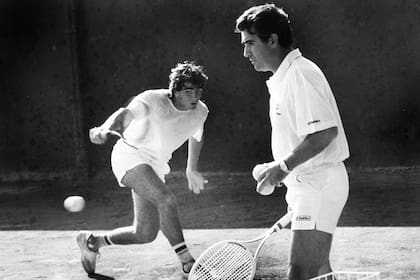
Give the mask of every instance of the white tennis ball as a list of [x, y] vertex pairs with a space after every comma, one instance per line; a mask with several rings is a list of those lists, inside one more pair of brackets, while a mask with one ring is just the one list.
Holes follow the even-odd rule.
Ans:
[[266, 164], [258, 164], [253, 168], [252, 172], [252, 176], [257, 182], [263, 172], [266, 168]]
[[274, 192], [275, 186], [270, 184], [267, 181], [263, 183], [261, 182], [257, 183], [256, 191], [260, 194], [266, 196], [272, 194]]
[[83, 210], [85, 206], [85, 201], [83, 197], [79, 196], [68, 196], [64, 201], [64, 207], [67, 211], [72, 212], [79, 212]]

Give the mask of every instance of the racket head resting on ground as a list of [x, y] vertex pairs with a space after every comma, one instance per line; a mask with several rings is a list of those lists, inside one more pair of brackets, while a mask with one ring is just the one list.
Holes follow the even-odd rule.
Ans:
[[[272, 233], [280, 230], [286, 226], [290, 221], [292, 217], [292, 212], [288, 212], [269, 229], [262, 235], [254, 239], [241, 241], [233, 240], [226, 240], [217, 243], [205, 250], [196, 261], [189, 274], [189, 280], [250, 280], [254, 277], [256, 269], [256, 258], [264, 243]], [[253, 243], [262, 239], [253, 257], [251, 251], [243, 243]]]
[[230, 279], [235, 280], [239, 279], [244, 280], [251, 280], [255, 273], [256, 265], [255, 261], [251, 252], [247, 247], [243, 246], [240, 242], [232, 240], [224, 240], [226, 241], [219, 242], [208, 248], [197, 260], [191, 271], [190, 270], [189, 280], [203, 280]]

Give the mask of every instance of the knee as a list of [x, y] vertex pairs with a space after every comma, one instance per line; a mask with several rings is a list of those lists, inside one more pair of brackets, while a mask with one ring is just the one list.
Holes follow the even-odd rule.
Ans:
[[320, 275], [326, 274], [332, 272], [332, 269], [329, 261], [328, 261], [322, 265], [319, 270], [318, 273]]
[[304, 274], [303, 268], [302, 266], [296, 263], [289, 263], [288, 268], [288, 280], [298, 280], [305, 279], [304, 276], [305, 272]]
[[158, 229], [156, 229], [141, 227], [133, 226], [133, 235], [135, 239], [135, 243], [143, 244], [144, 243], [149, 243], [155, 240], [158, 234]]
[[173, 209], [177, 207], [177, 201], [176, 197], [173, 193], [167, 192], [169, 193], [165, 193], [159, 196], [157, 203], [158, 208], [162, 208], [162, 207], [166, 208], [170, 208]]
[[317, 276], [320, 275], [320, 266], [312, 264], [309, 263], [305, 264], [295, 262], [293, 263], [289, 263], [288, 270], [288, 279], [291, 280], [300, 280], [309, 279]]

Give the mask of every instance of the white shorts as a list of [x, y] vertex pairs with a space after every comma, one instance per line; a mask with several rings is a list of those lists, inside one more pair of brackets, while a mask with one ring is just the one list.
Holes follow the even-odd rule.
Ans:
[[146, 164], [152, 167], [152, 168], [160, 179], [165, 183], [165, 175], [169, 173], [170, 169], [168, 164], [160, 162], [154, 159], [145, 152], [140, 150], [135, 149], [129, 146], [124, 143], [119, 141], [114, 146], [111, 155], [111, 164], [112, 170], [118, 182], [121, 187], [126, 187], [122, 182], [122, 178], [125, 176], [126, 172], [140, 164]]
[[286, 200], [293, 213], [291, 230], [310, 230], [315, 229], [333, 234], [336, 228], [338, 221], [348, 197], [349, 189], [349, 182], [347, 172], [344, 163], [338, 163], [329, 165], [315, 170], [315, 172], [302, 174], [290, 173], [286, 178], [284, 182], [287, 187]]

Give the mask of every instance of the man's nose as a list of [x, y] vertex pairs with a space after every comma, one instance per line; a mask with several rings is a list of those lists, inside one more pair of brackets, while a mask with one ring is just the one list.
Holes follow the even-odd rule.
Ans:
[[243, 51], [243, 55], [245, 58], [249, 57], [249, 52], [247, 47], [245, 46], [244, 45]]

